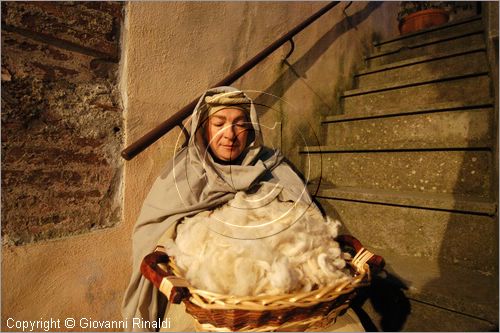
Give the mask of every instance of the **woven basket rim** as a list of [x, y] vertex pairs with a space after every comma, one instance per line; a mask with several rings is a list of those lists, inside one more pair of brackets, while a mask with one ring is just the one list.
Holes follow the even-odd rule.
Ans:
[[[366, 285], [370, 280], [370, 269], [367, 263], [357, 267], [351, 264], [351, 260], [345, 260], [349, 267], [354, 274], [351, 279], [347, 279], [343, 281], [339, 281], [335, 284], [326, 286], [307, 292], [299, 292], [276, 295], [237, 296], [212, 292], [196, 288], [192, 286], [187, 287], [191, 294], [189, 298], [184, 300], [192, 303], [206, 310], [218, 309], [223, 310], [276, 310], [293, 307], [310, 307], [316, 304], [326, 302], [332, 301], [341, 295], [350, 293], [356, 288]], [[179, 278], [186, 279], [180, 274], [180, 270], [176, 265], [171, 256], [168, 265], [174, 275]]]

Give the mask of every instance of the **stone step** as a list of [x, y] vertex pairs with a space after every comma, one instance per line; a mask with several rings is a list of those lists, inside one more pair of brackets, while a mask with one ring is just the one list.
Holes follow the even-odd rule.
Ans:
[[392, 50], [375, 52], [364, 58], [367, 68], [371, 69], [375, 67], [391, 63], [418, 57], [425, 56], [442, 52], [446, 50], [450, 52], [460, 52], [471, 47], [478, 48], [485, 47], [484, 36], [484, 30], [479, 30], [444, 38], [439, 38], [426, 39], [421, 42], [416, 43]]
[[444, 103], [461, 102], [482, 104], [487, 100], [491, 100], [491, 82], [488, 73], [477, 73], [469, 75], [449, 76], [442, 76], [433, 80], [429, 80], [421, 81], [411, 80], [389, 83], [376, 88], [358, 89], [347, 91], [341, 97], [341, 103], [345, 114], [358, 114], [371, 113], [378, 109], [397, 108], [406, 109], [418, 107], [424, 107], [430, 104], [437, 103]]
[[495, 217], [480, 213], [466, 213], [442, 210], [357, 201], [346, 199], [331, 198], [324, 194], [315, 196], [327, 214], [340, 220], [343, 226], [343, 231], [356, 236], [371, 252], [383, 254], [386, 250], [402, 256], [414, 257], [436, 262], [457, 265], [464, 268], [487, 274], [492, 274], [497, 271], [498, 249], [498, 229]]
[[483, 72], [488, 72], [489, 69], [487, 61], [485, 48], [474, 48], [464, 52], [447, 52], [438, 56], [425, 56], [390, 64], [386, 66], [381, 66], [372, 70], [368, 70], [362, 71], [355, 75], [357, 82], [357, 86], [360, 88], [374, 87], [392, 82], [405, 81], [415, 79], [421, 81], [432, 80], [441, 77], [447, 77], [455, 75]]
[[408, 149], [442, 147], [447, 145], [453, 147], [481, 147], [490, 146], [495, 137], [494, 128], [494, 108], [480, 108], [476, 109], [457, 110], [420, 114], [409, 114], [392, 117], [388, 117], [359, 120], [352, 120], [329, 123], [322, 122], [325, 128], [325, 143], [329, 146], [342, 151], [354, 149], [368, 150], [373, 149]]
[[449, 57], [462, 54], [467, 53], [478, 51], [482, 51], [486, 50], [486, 45], [484, 44], [480, 46], [474, 45], [464, 45], [462, 49], [458, 50], [449, 50], [445, 49], [435, 53], [407, 59], [378, 66], [372, 68], [368, 68], [360, 70], [357, 75], [363, 75], [385, 70], [401, 67], [414, 64], [433, 60], [434, 59]]
[[493, 190], [491, 176], [493, 172], [493, 156], [490, 147], [465, 148], [461, 147], [437, 147], [426, 149], [375, 150], [360, 150], [338, 151], [335, 147], [323, 146], [311, 146], [299, 148], [301, 170], [308, 181], [316, 181], [321, 179], [321, 183], [341, 187], [359, 187], [384, 190], [413, 191], [422, 193], [449, 194], [490, 198]]
[[450, 22], [446, 24], [422, 30], [412, 33], [402, 35], [382, 41], [373, 43], [374, 48], [378, 52], [387, 52], [401, 49], [402, 47], [420, 44], [429, 40], [440, 39], [444, 39], [461, 35], [471, 32], [483, 29], [483, 25], [481, 16], [474, 16], [458, 21]]
[[423, 331], [424, 332], [483, 332], [498, 332], [498, 323], [493, 323], [474, 316], [471, 316], [447, 309], [440, 306], [430, 305], [426, 303], [410, 299], [411, 315], [405, 323], [402, 331], [409, 332]]
[[400, 108], [399, 106], [388, 108], [373, 109], [368, 112], [358, 113], [341, 114], [326, 116], [321, 119], [322, 124], [367, 119], [384, 118], [397, 117], [403, 115], [411, 115], [442, 112], [479, 109], [484, 108], [490, 108], [494, 106], [494, 102], [493, 98], [488, 98], [479, 103], [478, 102], [460, 101], [457, 102], [431, 103], [424, 105], [410, 106], [406, 108]]
[[[381, 282], [377, 284], [373, 283], [379, 290], [381, 289], [390, 296], [378, 294], [375, 299], [382, 304], [377, 304], [378, 309], [376, 311], [374, 305], [370, 300], [364, 303], [363, 310], [369, 317], [369, 324], [362, 324], [371, 328], [365, 330], [371, 332], [377, 331], [394, 332], [494, 332], [498, 332], [498, 325], [482, 319], [457, 312], [411, 299], [406, 298], [402, 292], [396, 292], [397, 289], [388, 287], [380, 287]], [[379, 308], [383, 303], [384, 309]], [[391, 292], [398, 295], [390, 295]], [[381, 302], [390, 302], [389, 304]], [[406, 311], [410, 311], [409, 315]]]
[[491, 199], [480, 197], [451, 194], [421, 193], [414, 191], [400, 191], [352, 187], [337, 187], [315, 183], [309, 183], [308, 188], [309, 192], [315, 196], [321, 198], [341, 200], [368, 203], [373, 203], [394, 206], [412, 208], [418, 208], [459, 213], [466, 213], [493, 216], [497, 213], [497, 204]]
[[[363, 309], [367, 311], [379, 330], [395, 331], [491, 331], [498, 327], [498, 276], [486, 274], [443, 262], [410, 256], [403, 256], [390, 251], [377, 250], [376, 253], [383, 256], [386, 261], [386, 272], [374, 278], [371, 285], [370, 301], [364, 303]], [[383, 303], [392, 303], [392, 313], [382, 314], [374, 308], [373, 304]], [[388, 316], [392, 316], [392, 322], [398, 321], [402, 327], [392, 326], [388, 323]], [[398, 304], [403, 307], [398, 313], [394, 303]], [[410, 312], [407, 318], [403, 318], [405, 310]]]

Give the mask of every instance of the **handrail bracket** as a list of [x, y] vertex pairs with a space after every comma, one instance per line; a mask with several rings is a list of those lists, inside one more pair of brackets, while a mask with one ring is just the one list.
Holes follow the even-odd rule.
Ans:
[[287, 60], [291, 55], [293, 52], [295, 48], [295, 44], [293, 38], [291, 38], [287, 41], [290, 42], [290, 49], [289, 51], [283, 60], [283, 62], [287, 62]]

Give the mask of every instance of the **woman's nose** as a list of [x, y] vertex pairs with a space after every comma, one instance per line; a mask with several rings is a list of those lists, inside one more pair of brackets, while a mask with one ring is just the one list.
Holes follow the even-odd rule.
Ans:
[[234, 138], [236, 135], [235, 131], [234, 126], [227, 126], [224, 130], [223, 135], [225, 138], [230, 139], [234, 139]]

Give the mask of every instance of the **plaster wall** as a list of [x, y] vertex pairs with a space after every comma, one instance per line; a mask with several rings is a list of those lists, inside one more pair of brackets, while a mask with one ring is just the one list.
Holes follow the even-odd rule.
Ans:
[[[156, 125], [167, 118], [283, 34], [326, 4], [321, 2], [131, 2], [127, 4], [123, 33], [121, 65], [121, 84], [123, 104], [125, 111], [125, 146], [133, 142]], [[131, 233], [142, 203], [152, 183], [167, 161], [172, 157], [180, 131], [176, 128], [134, 159], [124, 164], [124, 220], [115, 227], [78, 236], [15, 247], [3, 248], [2, 263], [2, 288], [10, 290], [2, 296], [2, 329], [8, 317], [26, 320], [35, 320], [40, 318], [91, 317], [97, 320], [120, 319], [120, 305], [131, 271]], [[281, 62], [289, 47], [282, 47], [233, 85], [241, 89], [264, 91], [284, 98], [285, 102], [256, 93], [255, 96], [277, 110], [264, 112], [262, 121], [272, 126], [276, 121], [283, 123], [268, 135], [273, 145], [280, 146], [293, 161], [296, 145], [303, 145], [297, 133], [303, 134], [305, 142], [310, 142], [319, 132], [319, 116], [336, 112], [338, 92], [350, 86], [352, 71], [362, 65], [362, 56], [371, 46], [371, 40], [395, 36], [397, 27], [396, 19], [397, 2], [355, 2], [346, 10], [349, 20], [341, 10], [348, 4], [342, 2], [295, 38], [295, 51], [288, 60], [294, 70]]]

